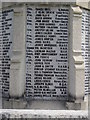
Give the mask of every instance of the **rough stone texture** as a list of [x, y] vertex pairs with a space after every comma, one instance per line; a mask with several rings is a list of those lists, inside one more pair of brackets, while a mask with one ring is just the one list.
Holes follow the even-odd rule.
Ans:
[[53, 120], [51, 119], [57, 120], [61, 120], [61, 119], [65, 120], [69, 119], [67, 120], [88, 120], [88, 112], [86, 111], [70, 111], [60, 110], [62, 111], [58, 110], [27, 110], [21, 109], [23, 110], [10, 109], [6, 110], [8, 109], [4, 109], [0, 110], [0, 117], [2, 114], [2, 118], [5, 120], [8, 120], [5, 118], [22, 118], [22, 120], [26, 118], [29, 118], [30, 120], [34, 119], [38, 119], [39, 120], [39, 119], [43, 120], [46, 119], [44, 120], [48, 119]]

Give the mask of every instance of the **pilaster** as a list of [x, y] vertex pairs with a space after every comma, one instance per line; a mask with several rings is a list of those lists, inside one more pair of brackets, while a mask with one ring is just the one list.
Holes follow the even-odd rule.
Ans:
[[13, 28], [13, 39], [12, 54], [11, 61], [10, 76], [10, 96], [12, 97], [16, 97], [16, 98], [20, 97], [24, 94], [25, 86], [25, 7], [18, 7], [14, 8], [14, 18], [13, 25], [14, 23]]
[[84, 95], [84, 61], [82, 57], [81, 44], [81, 34], [82, 30], [81, 32], [82, 20], [82, 12], [80, 8], [78, 7], [72, 7], [71, 5], [70, 16], [70, 39], [69, 44], [70, 42], [69, 51], [70, 51], [69, 54], [70, 58], [69, 56], [69, 91], [70, 101], [79, 102], [83, 101]]

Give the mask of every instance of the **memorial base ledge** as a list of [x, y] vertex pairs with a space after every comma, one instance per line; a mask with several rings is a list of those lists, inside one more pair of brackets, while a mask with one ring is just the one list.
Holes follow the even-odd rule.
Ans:
[[[32, 103], [32, 101], [26, 101], [26, 100], [22, 98], [17, 99], [11, 98], [13, 99], [7, 99], [3, 98], [2, 103], [2, 108], [5, 109], [33, 109], [28, 107], [30, 107], [30, 105], [33, 106]], [[59, 109], [62, 110], [65, 108], [65, 110], [88, 110], [88, 104], [87, 100], [85, 101], [86, 100], [82, 101], [73, 101], [75, 102], [71, 101], [73, 102], [69, 101], [66, 101], [64, 106], [62, 105], [62, 101], [57, 101], [59, 102], [57, 104], [60, 102], [61, 106], [60, 104], [61, 108]], [[41, 104], [39, 101], [39, 105], [40, 103], [42, 107], [43, 106], [41, 101]], [[38, 104], [37, 100], [34, 104], [37, 102], [36, 106]], [[49, 107], [48, 105], [48, 109], [51, 109]], [[42, 111], [42, 108], [38, 108], [41, 109]], [[54, 104], [52, 101], [51, 102]], [[57, 109], [59, 110], [58, 107]], [[37, 106], [36, 107], [37, 109]]]

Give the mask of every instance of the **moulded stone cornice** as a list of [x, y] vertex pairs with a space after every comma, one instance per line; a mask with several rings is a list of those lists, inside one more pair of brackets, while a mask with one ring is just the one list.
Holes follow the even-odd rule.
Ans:
[[70, 5], [71, 4], [75, 5], [88, 9], [90, 9], [90, 0], [42, 0], [44, 1], [40, 0], [33, 0], [35, 1], [31, 0], [15, 0], [17, 1], [13, 0], [1, 0], [2, 6], [5, 7], [15, 6], [21, 4], [26, 4], [26, 3], [30, 4], [34, 3], [32, 4], [53, 4], [51, 5], [59, 4], [57, 5], [61, 4], [65, 4]]
[[11, 51], [13, 52], [13, 56], [11, 58], [11, 63], [20, 63], [21, 61], [21, 57], [22, 51], [15, 50]]
[[73, 6], [71, 7], [74, 15], [75, 14], [81, 15], [82, 13], [82, 11], [79, 6], [75, 6], [74, 8]]
[[20, 8], [22, 7], [18, 8], [14, 8], [14, 15], [17, 16], [21, 15], [22, 17], [23, 13], [23, 10]]
[[77, 5], [84, 8], [89, 9], [90, 9], [90, 0], [77, 0], [76, 5]]
[[74, 56], [75, 64], [83, 64], [84, 63], [84, 59], [83, 61], [82, 56]]

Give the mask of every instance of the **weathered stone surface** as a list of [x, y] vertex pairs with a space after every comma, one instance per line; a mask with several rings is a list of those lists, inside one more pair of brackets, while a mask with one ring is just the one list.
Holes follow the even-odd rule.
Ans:
[[83, 120], [87, 120], [88, 116], [88, 112], [86, 111], [75, 111], [71, 110], [73, 111], [69, 111], [61, 110], [62, 111], [58, 110], [27, 110], [21, 109], [23, 110], [9, 109], [4, 109], [0, 110], [0, 116], [1, 114], [4, 119], [5, 120], [7, 118], [23, 118], [21, 119], [29, 118], [31, 120], [34, 118], [36, 119], [37, 118], [38, 119], [43, 118], [40, 120], [47, 119], [51, 119], [58, 120], [56, 119], [60, 120], [62, 119], [67, 120], [65, 119], [72, 120], [81, 120], [79, 119]]
[[[10, 90], [5, 83], [5, 87], [7, 87], [8, 93], [8, 95], [9, 93], [11, 98], [18, 98], [23, 97], [26, 91], [25, 90], [25, 81], [26, 83], [25, 74], [25, 57], [26, 31], [26, 9], [28, 4], [28, 8], [33, 1], [33, 3], [36, 1], [30, 0], [30, 1], [27, 0], [25, 1], [30, 3], [24, 3], [26, 4], [20, 3], [5, 3], [4, 9], [6, 9], [5, 7], [13, 8], [14, 12], [13, 37], [13, 43], [12, 52], [13, 56], [11, 57], [10, 76], [10, 83], [7, 84], [10, 85]], [[74, 101], [76, 103], [74, 104], [69, 104], [70, 106], [71, 107], [75, 105], [74, 110], [77, 105], [77, 109], [82, 103], [83, 105], [82, 106], [83, 108], [85, 104], [83, 104], [84, 97], [84, 60], [82, 59], [81, 48], [81, 35], [82, 27], [81, 29], [82, 23], [82, 11], [80, 7], [72, 6], [70, 6], [72, 3], [73, 2], [67, 4], [70, 5], [68, 6], [69, 8], [71, 7], [70, 12], [70, 18], [69, 23], [70, 21], [69, 30], [70, 28], [69, 36], [70, 40], [68, 46], [69, 44], [69, 70], [70, 72], [68, 82], [69, 80], [69, 88], [68, 90], [70, 98], [69, 101], [70, 102]], [[35, 0], [39, 2], [37, 6], [42, 4], [46, 6], [50, 6], [49, 5], [54, 6], [51, 4], [54, 2], [55, 4], [59, 3], [59, 5], [64, 4], [66, 7], [67, 1], [68, 0], [61, 1], [63, 0], [45, 0], [43, 1], [39, 0]], [[15, 102], [12, 100], [10, 100], [10, 106], [11, 105], [12, 105], [11, 103], [13, 103], [14, 108], [24, 108], [23, 105], [25, 106], [27, 104], [21, 104], [21, 102], [17, 100]], [[78, 6], [82, 6], [81, 7], [90, 9], [90, 8], [87, 2], [85, 4], [78, 4]], [[11, 113], [10, 115], [14, 116], [14, 112], [13, 115]], [[21, 7], [20, 4], [22, 4], [23, 5]], [[60, 2], [62, 2], [63, 3], [60, 4]], [[87, 7], [84, 7], [86, 6], [87, 3]], [[22, 115], [21, 115], [22, 117], [24, 116]], [[22, 1], [24, 2], [24, 0]], [[78, 2], [80, 2], [79, 0]], [[37, 4], [36, 2], [35, 4]], [[47, 5], [45, 4], [49, 4]], [[56, 8], [56, 4], [55, 6]], [[86, 5], [84, 6], [82, 5]], [[15, 6], [12, 6], [13, 5]], [[88, 17], [87, 18], [88, 20]], [[7, 103], [6, 104], [7, 106]]]

